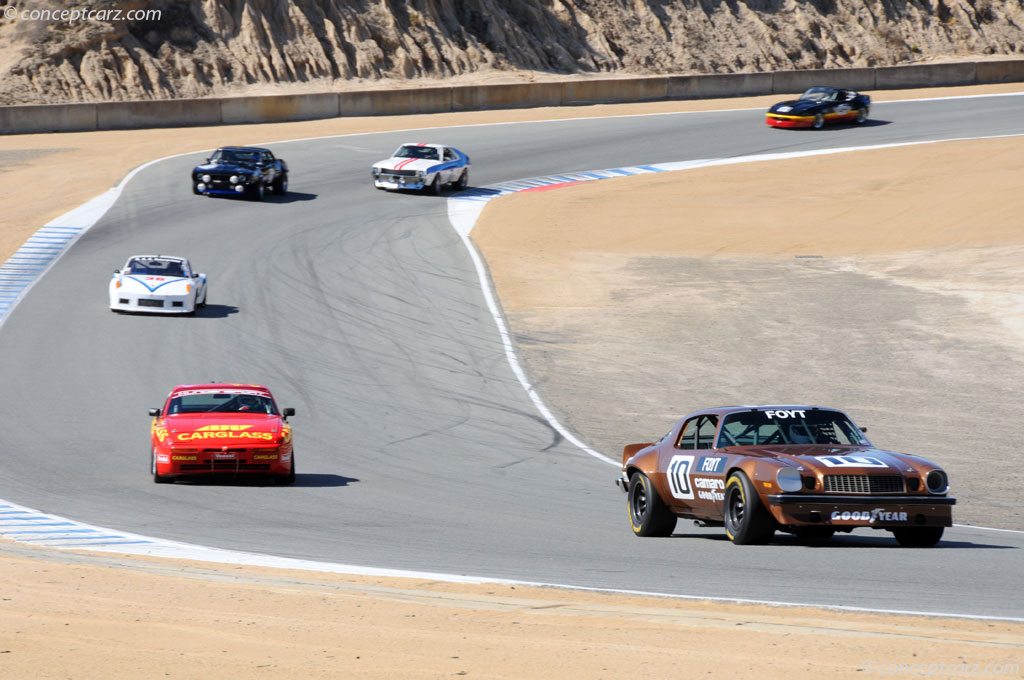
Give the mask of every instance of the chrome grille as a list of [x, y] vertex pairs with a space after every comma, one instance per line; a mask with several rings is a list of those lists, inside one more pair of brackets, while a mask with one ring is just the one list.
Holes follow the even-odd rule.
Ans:
[[381, 175], [401, 176], [412, 177], [416, 176], [416, 171], [412, 170], [382, 170]]
[[824, 480], [824, 491], [835, 493], [904, 493], [904, 478], [900, 475], [825, 475]]

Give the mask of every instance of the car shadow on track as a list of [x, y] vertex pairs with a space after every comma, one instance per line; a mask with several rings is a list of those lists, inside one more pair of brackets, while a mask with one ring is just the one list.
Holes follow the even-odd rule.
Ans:
[[[889, 125], [892, 121], [877, 119], [869, 119], [862, 123], [858, 124], [852, 123], [825, 125], [823, 128], [815, 129], [811, 127], [801, 128], [790, 128], [790, 130], [806, 133], [815, 133], [836, 132], [846, 130], [853, 128], [868, 128]], [[787, 129], [785, 128], [773, 128], [776, 129]]]
[[198, 318], [225, 318], [231, 315], [238, 313], [239, 309], [238, 307], [230, 305], [209, 304], [204, 307], [196, 309], [194, 316]]
[[318, 198], [317, 194], [289, 191], [288, 193], [281, 195], [267, 194], [264, 198], [264, 203], [281, 204], [286, 204], [290, 203], [314, 200]]
[[277, 487], [286, 488], [294, 486], [303, 487], [343, 487], [360, 481], [360, 479], [331, 474], [307, 473], [308, 474], [297, 473], [295, 482], [290, 485], [282, 485], [279, 480], [255, 477], [210, 476], [176, 480], [176, 484], [204, 486], [253, 487]]
[[[819, 549], [885, 548], [904, 549], [891, 535], [872, 536], [868, 535], [844, 534], [837, 535], [828, 540], [811, 540], [798, 538], [789, 534], [777, 533], [768, 545], [787, 546], [798, 546]], [[934, 549], [1019, 549], [1019, 546], [943, 539], [936, 545], [930, 548], [904, 548], [913, 550]], [[676, 539], [700, 539], [716, 541], [729, 541], [724, 532], [718, 535], [702, 533], [683, 533], [675, 532], [671, 538]]]

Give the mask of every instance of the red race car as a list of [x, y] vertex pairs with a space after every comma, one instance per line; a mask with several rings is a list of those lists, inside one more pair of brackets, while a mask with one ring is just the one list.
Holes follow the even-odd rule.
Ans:
[[269, 390], [261, 385], [215, 383], [194, 385], [179, 385], [171, 391], [163, 407], [150, 409], [148, 414], [153, 417], [151, 429], [151, 471], [155, 483], [165, 483], [183, 478], [214, 475], [227, 476], [263, 476], [277, 478], [283, 485], [295, 482], [295, 466], [291, 428], [286, 418], [295, 414], [294, 408], [279, 409]]

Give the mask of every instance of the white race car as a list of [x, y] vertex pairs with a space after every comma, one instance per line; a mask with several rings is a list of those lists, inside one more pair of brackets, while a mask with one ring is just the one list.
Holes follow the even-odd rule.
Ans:
[[451, 184], [458, 189], [464, 189], [468, 186], [470, 159], [466, 154], [452, 147], [439, 144], [417, 143], [406, 143], [399, 147], [391, 157], [372, 166], [372, 174], [375, 187], [379, 189], [427, 189], [436, 194], [440, 193], [444, 185]]
[[207, 299], [207, 280], [205, 274], [194, 272], [187, 259], [160, 255], [141, 255], [130, 257], [122, 269], [115, 270], [109, 286], [110, 309], [116, 312], [135, 312], [191, 314], [196, 308], [205, 306]]

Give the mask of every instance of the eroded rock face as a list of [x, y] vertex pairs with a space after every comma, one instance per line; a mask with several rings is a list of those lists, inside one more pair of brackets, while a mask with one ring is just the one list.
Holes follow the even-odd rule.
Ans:
[[[782, 69], [888, 65], [925, 59], [989, 54], [1024, 55], [1024, 7], [1019, 0], [295, 0], [118, 0], [116, 10], [160, 10], [160, 20], [108, 21], [0, 20], [0, 104], [176, 98], [230, 94], [255, 85], [304, 84], [321, 91], [373, 86], [372, 81], [437, 79], [466, 74], [527, 71], [542, 74], [612, 74], [716, 73]], [[19, 10], [65, 9], [69, 4], [55, 0], [7, 0]], [[112, 3], [83, 0], [76, 8], [110, 8]]]

